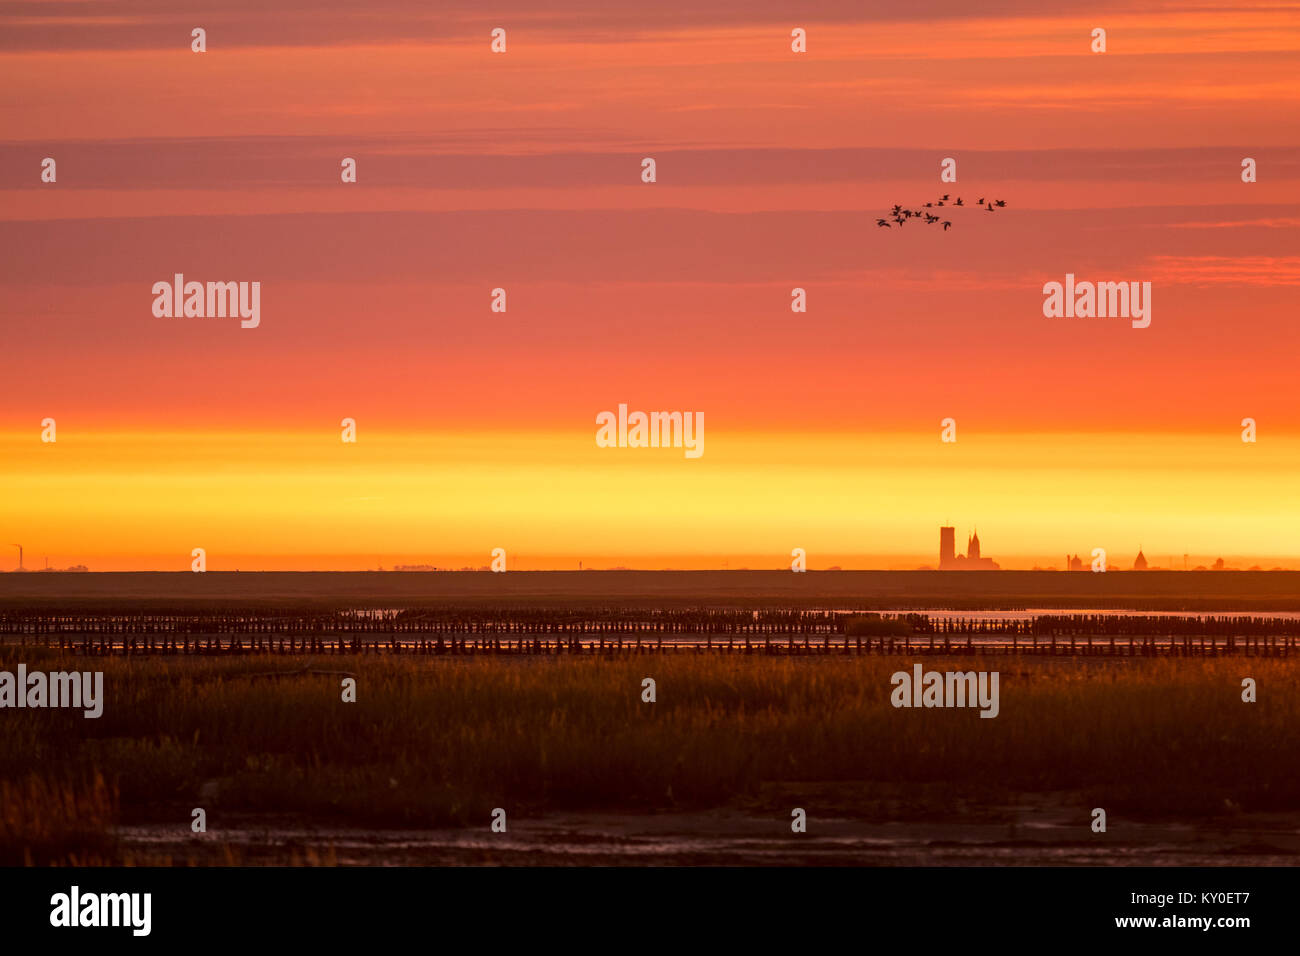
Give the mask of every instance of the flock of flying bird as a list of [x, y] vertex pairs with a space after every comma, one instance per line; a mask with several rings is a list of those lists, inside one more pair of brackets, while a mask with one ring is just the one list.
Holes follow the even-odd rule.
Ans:
[[[877, 220], [878, 227], [890, 228], [890, 218], [901, 227], [910, 219], [922, 220], [928, 225], [941, 223], [944, 232], [952, 225], [951, 221], [942, 219], [941, 215], [932, 213], [925, 210], [946, 206], [950, 199], [949, 194], [945, 194], [936, 202], [927, 202], [921, 210], [905, 209], [896, 203], [892, 208], [889, 217]], [[975, 207], [983, 207], [990, 212], [1006, 206], [1006, 201], [999, 199], [987, 201], [982, 197], [977, 200]], [[950, 204], [955, 207], [965, 207], [962, 197], [958, 197]]]

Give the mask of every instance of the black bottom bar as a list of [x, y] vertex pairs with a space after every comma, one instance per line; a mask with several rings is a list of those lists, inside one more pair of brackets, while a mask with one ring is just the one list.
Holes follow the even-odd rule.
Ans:
[[[716, 944], [808, 949], [837, 939], [860, 946], [887, 940], [910, 941], [919, 953], [948, 942], [977, 947], [1099, 939], [1182, 945], [1196, 939], [1223, 945], [1289, 936], [1295, 928], [1296, 871], [1292, 868], [1065, 868], [822, 869], [588, 868], [342, 869], [227, 868], [223, 869], [166, 869], [0, 870], [0, 922], [7, 945], [25, 939], [48, 943], [151, 945], [285, 942], [336, 947], [350, 941], [376, 946], [396, 945], [401, 939], [431, 947], [569, 943], [664, 953]], [[119, 927], [53, 926], [50, 918], [71, 922], [72, 887], [77, 886], [78, 919], [98, 919], [104, 894], [149, 894], [148, 936], [135, 936], [144, 914], [117, 896], [101, 908], [106, 922], [117, 912]]]

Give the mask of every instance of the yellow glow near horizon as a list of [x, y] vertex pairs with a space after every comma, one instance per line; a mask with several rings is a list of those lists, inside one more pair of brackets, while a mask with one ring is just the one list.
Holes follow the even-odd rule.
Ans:
[[906, 567], [934, 559], [939, 524], [955, 524], [960, 542], [969, 528], [978, 526], [986, 553], [1011, 568], [1035, 561], [1059, 565], [1064, 554], [1106, 547], [1115, 566], [1127, 566], [1141, 544], [1154, 565], [1181, 554], [1239, 556], [1268, 565], [1298, 554], [1300, 509], [1293, 478], [1300, 470], [1300, 439], [1281, 438], [1245, 445], [1231, 429], [1220, 435], [980, 434], [964, 430], [956, 444], [904, 434], [705, 433], [705, 456], [689, 461], [679, 449], [597, 449], [594, 424], [588, 431], [385, 434], [363, 430], [356, 445], [341, 443], [338, 433], [59, 433], [58, 443], [42, 445], [36, 432], [0, 434], [0, 523], [8, 541], [24, 543], [29, 568], [44, 554], [57, 566], [86, 562], [95, 570], [188, 567], [190, 549], [204, 547], [213, 571], [232, 567], [351, 568], [414, 560], [442, 566], [485, 565], [494, 546], [530, 560], [512, 567], [572, 566], [569, 557], [608, 556], [639, 566], [716, 567], [731, 554], [730, 566], [783, 567], [793, 546], [807, 549], [810, 566]]

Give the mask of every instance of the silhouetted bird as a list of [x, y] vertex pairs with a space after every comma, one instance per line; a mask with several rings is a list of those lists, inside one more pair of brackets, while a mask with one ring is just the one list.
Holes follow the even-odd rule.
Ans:
[[[886, 218], [876, 219], [878, 227], [890, 228], [890, 219], [901, 227], [910, 219], [924, 220], [926, 224], [941, 223], [945, 232], [953, 225], [952, 220], [942, 220], [940, 216], [926, 211], [938, 207], [942, 207], [949, 204], [950, 194], [944, 194], [938, 200], [923, 202], [921, 209], [906, 209], [900, 204], [894, 204]], [[988, 200], [981, 196], [975, 204], [991, 212], [1007, 205], [1005, 200]], [[964, 198], [959, 196], [951, 205], [965, 206]]]

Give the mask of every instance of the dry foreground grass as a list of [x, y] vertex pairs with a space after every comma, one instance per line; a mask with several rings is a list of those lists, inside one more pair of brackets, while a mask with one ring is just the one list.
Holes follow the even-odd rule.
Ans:
[[[825, 817], [921, 822], [996, 817], [1000, 808], [1063, 792], [1077, 809], [1079, 839], [1087, 839], [1090, 808], [1105, 807], [1111, 817], [1215, 826], [1227, 816], [1295, 811], [1300, 805], [1300, 661], [1285, 659], [923, 659], [926, 670], [1001, 669], [1001, 713], [981, 720], [976, 709], [894, 709], [889, 675], [912, 666], [908, 658], [730, 656], [436, 659], [367, 655], [315, 665], [356, 673], [357, 702], [342, 703], [339, 675], [255, 676], [302, 668], [306, 659], [85, 658], [0, 646], [0, 669], [105, 670], [104, 716], [85, 720], [80, 711], [23, 709], [0, 711], [0, 864], [151, 862], [121, 845], [121, 826], [164, 823], [188, 839], [192, 807], [204, 807], [211, 837], [230, 819], [259, 817], [355, 828], [463, 827], [487, 834], [492, 807], [507, 807], [511, 823], [563, 813], [693, 813], [715, 807], [769, 815], [787, 832], [793, 805]], [[1258, 703], [1241, 701], [1241, 680], [1249, 675], [1259, 683]], [[657, 681], [657, 703], [643, 703], [640, 684], [647, 675]]]

